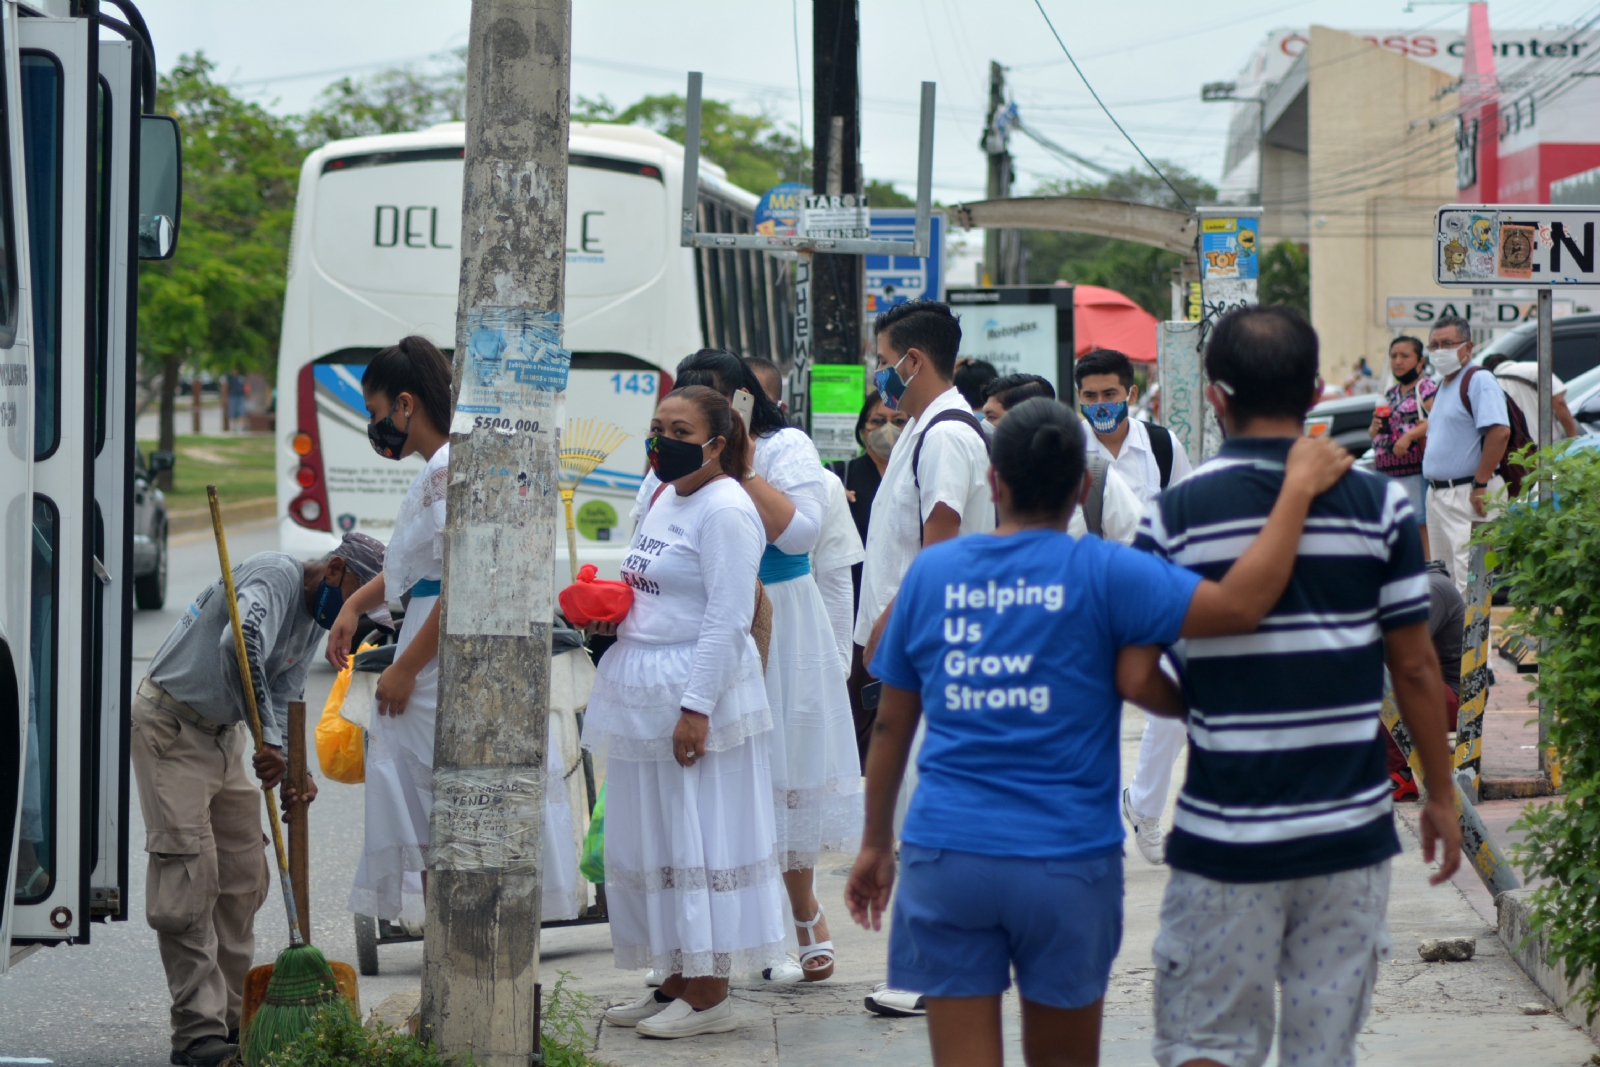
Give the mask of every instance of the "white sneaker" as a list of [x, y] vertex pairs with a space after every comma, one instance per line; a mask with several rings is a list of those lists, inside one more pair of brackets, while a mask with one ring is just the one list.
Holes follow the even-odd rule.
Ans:
[[893, 989], [886, 983], [879, 983], [864, 1001], [865, 1007], [873, 1013], [888, 1017], [909, 1017], [926, 1015], [925, 998], [921, 993]]
[[665, 1010], [637, 1024], [636, 1032], [643, 1036], [661, 1039], [675, 1039], [710, 1033], [722, 1033], [734, 1030], [737, 1025], [730, 997], [706, 1010], [695, 1010], [683, 999], [674, 1000]]
[[1131, 806], [1129, 789], [1124, 788], [1121, 797], [1121, 804], [1123, 816], [1135, 832], [1135, 839], [1138, 850], [1145, 860], [1154, 865], [1161, 865], [1165, 864], [1164, 849], [1164, 835], [1159, 818], [1146, 818], [1135, 813]]
[[650, 990], [639, 1001], [629, 1004], [616, 1005], [607, 1009], [604, 1014], [605, 1021], [617, 1027], [634, 1027], [643, 1021], [662, 1013], [670, 1006], [679, 1002], [669, 998], [663, 1000], [659, 998], [656, 990]]
[[805, 973], [801, 965], [790, 957], [786, 957], [782, 963], [759, 971], [736, 976], [732, 982], [737, 988], [756, 989], [795, 985], [801, 983], [805, 978]]

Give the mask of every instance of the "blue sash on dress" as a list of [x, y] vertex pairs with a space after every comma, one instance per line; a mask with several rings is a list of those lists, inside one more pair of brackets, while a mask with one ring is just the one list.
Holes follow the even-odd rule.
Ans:
[[416, 582], [410, 589], [407, 594], [410, 598], [425, 597], [438, 597], [441, 593], [441, 580], [423, 579]]
[[762, 556], [758, 576], [761, 582], [766, 585], [776, 584], [805, 576], [811, 572], [809, 554], [805, 553], [793, 555], [782, 552], [769, 543]]

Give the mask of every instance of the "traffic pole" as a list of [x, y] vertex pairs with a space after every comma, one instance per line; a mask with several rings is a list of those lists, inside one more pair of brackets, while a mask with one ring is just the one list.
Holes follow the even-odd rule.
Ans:
[[460, 286], [454, 358], [455, 413], [452, 420], [439, 653], [439, 687], [429, 851], [421, 1035], [451, 1058], [468, 1054], [483, 1067], [526, 1067], [539, 1061], [537, 1006], [541, 880], [540, 864], [556, 534], [559, 514], [558, 425], [570, 355], [561, 349], [568, 152], [570, 0], [473, 0], [468, 48]]
[[[836, 196], [863, 193], [860, 153], [859, 13], [857, 0], [813, 0], [814, 115], [813, 122], [813, 188], [816, 193]], [[861, 364], [869, 339], [864, 338], [864, 258], [858, 254], [813, 254], [806, 272], [810, 287], [810, 352], [815, 364]]]

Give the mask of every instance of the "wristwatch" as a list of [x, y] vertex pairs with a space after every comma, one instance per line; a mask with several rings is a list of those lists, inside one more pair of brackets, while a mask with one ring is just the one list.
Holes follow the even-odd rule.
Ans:
[[1473, 489], [1488, 489], [1488, 483], [1475, 480], [1472, 483]]

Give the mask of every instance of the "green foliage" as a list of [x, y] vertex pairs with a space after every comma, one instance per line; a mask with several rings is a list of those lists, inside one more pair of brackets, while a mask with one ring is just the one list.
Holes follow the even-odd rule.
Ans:
[[[1565, 794], [1546, 806], [1528, 806], [1517, 826], [1528, 833], [1513, 853], [1528, 876], [1549, 880], [1533, 894], [1533, 928], [1548, 937], [1552, 960], [1574, 980], [1586, 967], [1600, 973], [1600, 799], [1600, 609], [1600, 565], [1593, 532], [1600, 524], [1600, 450], [1556, 450], [1538, 455], [1533, 473], [1552, 478], [1555, 506], [1533, 503], [1538, 489], [1532, 476], [1525, 482], [1524, 496], [1483, 528], [1477, 538], [1489, 546], [1488, 563], [1500, 571], [1514, 610], [1510, 626], [1529, 637], [1544, 642], [1533, 696], [1551, 710], [1550, 738], [1559, 759]], [[1578, 995], [1592, 1022], [1600, 1006], [1600, 985], [1589, 984]]]
[[[1182, 256], [1146, 245], [1086, 234], [1051, 231], [1023, 231], [1023, 242], [1028, 254], [1029, 281], [1047, 283], [1058, 279], [1083, 284], [1099, 285], [1121, 292], [1162, 320], [1170, 314], [1170, 273], [1180, 265]], [[1119, 175], [1096, 183], [1077, 180], [1046, 181], [1036, 188], [1033, 195], [1096, 198], [1130, 201], [1181, 210], [1187, 210], [1169, 188], [1146, 168], [1131, 168]], [[1159, 166], [1193, 205], [1213, 201], [1217, 190], [1199, 177], [1174, 164], [1158, 161]]]
[[449, 121], [463, 121], [465, 114], [465, 48], [455, 51], [453, 62], [440, 72], [430, 73], [407, 67], [389, 69], [363, 79], [342, 78], [323, 90], [315, 107], [300, 122], [304, 147], [315, 148], [336, 139], [412, 131]]
[[[779, 128], [771, 114], [744, 114], [725, 101], [702, 99], [701, 150], [705, 157], [726, 169], [730, 182], [758, 194], [784, 181], [810, 181], [810, 162], [796, 137]], [[571, 114], [572, 121], [605, 122], [642, 125], [683, 144], [686, 128], [686, 100], [678, 94], [649, 95], [619, 111], [603, 95], [598, 100], [580, 96]]]
[[199, 53], [180, 57], [178, 64], [159, 80], [158, 109], [177, 118], [182, 131], [183, 195], [180, 243], [174, 259], [140, 266], [139, 346], [142, 357], [164, 362], [178, 358], [217, 372], [238, 368], [272, 373], [278, 346], [287, 256], [299, 167], [303, 154], [290, 123], [238, 98], [212, 80], [214, 64]]
[[1293, 307], [1310, 316], [1309, 301], [1310, 271], [1308, 248], [1286, 238], [1266, 251], [1261, 257], [1258, 287], [1260, 303]]
[[892, 183], [869, 179], [864, 185], [871, 207], [916, 207], [915, 198], [899, 192]]
[[[327, 1011], [320, 1014], [311, 1028], [290, 1045], [270, 1055], [263, 1067], [462, 1067], [473, 1062], [469, 1056], [464, 1062], [447, 1059], [406, 1032], [382, 1028], [369, 1030], [361, 1026], [348, 1011]], [[567, 986], [571, 973], [562, 971], [553, 987], [546, 992], [543, 1002], [541, 1045], [546, 1067], [604, 1067], [586, 1053], [592, 1039], [593, 998]]]

